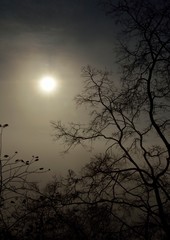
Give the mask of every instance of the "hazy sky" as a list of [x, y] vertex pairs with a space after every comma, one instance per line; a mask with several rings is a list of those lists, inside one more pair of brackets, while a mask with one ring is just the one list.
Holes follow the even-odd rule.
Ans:
[[[11, 154], [17, 150], [20, 156], [27, 160], [33, 155], [39, 155], [41, 160], [41, 165], [50, 168], [58, 174], [70, 168], [77, 169], [89, 160], [90, 154], [80, 148], [64, 156], [60, 154], [62, 148], [61, 143], [54, 142], [52, 137], [53, 131], [50, 124], [51, 120], [55, 121], [60, 120], [64, 122], [79, 122], [84, 120], [83, 110], [76, 110], [73, 99], [82, 89], [81, 67], [89, 64], [101, 68], [106, 67], [110, 69], [114, 67], [113, 53], [114, 43], [114, 31], [111, 18], [105, 16], [104, 12], [97, 4], [98, 0], [0, 0], [0, 90], [0, 123], [9, 123], [9, 128], [5, 129], [4, 140], [4, 153]], [[58, 79], [59, 87], [57, 91], [50, 95], [45, 94], [37, 87], [39, 79], [46, 74], [52, 74]]]

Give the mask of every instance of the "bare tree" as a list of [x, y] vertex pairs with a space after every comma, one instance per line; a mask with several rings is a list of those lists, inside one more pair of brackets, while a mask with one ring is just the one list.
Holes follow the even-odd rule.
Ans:
[[[169, 178], [170, 150], [169, 136], [170, 114], [169, 110], [170, 90], [170, 8], [169, 1], [162, 1], [161, 4], [153, 0], [135, 1], [123, 0], [117, 1], [107, 0], [101, 1], [105, 8], [106, 12], [112, 16], [116, 21], [121, 32], [119, 40], [120, 44], [118, 51], [119, 65], [121, 68], [121, 76], [119, 82], [114, 80], [114, 76], [108, 71], [101, 71], [88, 66], [81, 71], [84, 78], [84, 91], [75, 98], [77, 105], [88, 105], [91, 120], [87, 126], [78, 123], [72, 123], [67, 127], [60, 122], [52, 122], [55, 133], [56, 139], [62, 139], [69, 149], [88, 140], [93, 141], [101, 139], [106, 146], [105, 156], [92, 163], [91, 168], [93, 174], [89, 177], [94, 181], [96, 173], [100, 180], [95, 183], [96, 193], [103, 201], [110, 201], [115, 204], [114, 211], [116, 206], [131, 207], [131, 221], [120, 214], [114, 216], [121, 220], [123, 225], [136, 232], [136, 223], [143, 217], [142, 226], [143, 230], [138, 231], [138, 238], [141, 232], [144, 239], [155, 239], [157, 233], [157, 238], [166, 239], [170, 239], [169, 220], [169, 214], [168, 210], [170, 197], [170, 190], [168, 186]], [[110, 188], [111, 194], [105, 194], [108, 190]], [[101, 197], [104, 193], [105, 198]]]
[[8, 127], [8, 124], [0, 125], [0, 235], [2, 239], [6, 239], [6, 235], [9, 240], [9, 235], [12, 231], [17, 222], [21, 220], [25, 217], [25, 213], [22, 214], [21, 211], [19, 217], [13, 214], [16, 209], [19, 209], [19, 205], [26, 199], [32, 198], [32, 194], [39, 191], [36, 184], [35, 180], [33, 180], [33, 175], [40, 173], [43, 173], [47, 171], [40, 167], [36, 166], [36, 162], [40, 160], [38, 156], [32, 156], [30, 160], [25, 160], [17, 158], [18, 153], [16, 152], [11, 155], [3, 154], [4, 150], [3, 145], [3, 132], [6, 127]]
[[67, 177], [58, 179], [57, 178], [52, 182], [49, 183], [43, 193], [35, 199], [29, 199], [23, 204], [19, 210], [19, 216], [21, 211], [28, 212], [30, 213], [15, 227], [19, 232], [19, 239], [62, 239], [70, 239], [74, 240], [83, 239], [89, 240], [94, 239], [108, 239], [113, 240], [118, 239], [118, 234], [116, 226], [117, 225], [113, 218], [108, 204], [100, 203], [92, 204], [88, 202], [87, 204], [81, 200], [80, 196], [85, 197], [84, 192], [83, 194], [84, 189], [79, 189], [80, 193], [76, 192], [77, 182], [80, 188], [83, 184], [77, 180], [77, 177], [73, 171], [69, 170]]

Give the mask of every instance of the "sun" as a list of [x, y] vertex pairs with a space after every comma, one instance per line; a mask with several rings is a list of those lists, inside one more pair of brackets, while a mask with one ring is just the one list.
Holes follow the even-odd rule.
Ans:
[[50, 76], [45, 76], [41, 78], [39, 82], [39, 86], [42, 91], [46, 93], [51, 93], [56, 89], [57, 85], [57, 83], [54, 77]]

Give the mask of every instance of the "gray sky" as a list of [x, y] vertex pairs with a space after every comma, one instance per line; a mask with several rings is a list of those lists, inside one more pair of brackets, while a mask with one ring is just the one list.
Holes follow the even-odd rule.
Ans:
[[[114, 44], [114, 31], [111, 18], [105, 16], [104, 12], [97, 5], [97, 0], [23, 0], [0, 0], [0, 75], [0, 123], [9, 123], [9, 128], [5, 129], [4, 140], [4, 153], [11, 154], [17, 150], [20, 156], [27, 160], [33, 155], [39, 155], [41, 160], [41, 165], [52, 169], [54, 173], [61, 174], [70, 168], [75, 169], [79, 169], [83, 164], [89, 160], [91, 154], [80, 148], [64, 156], [59, 153], [63, 147], [60, 143], [54, 142], [52, 136], [53, 132], [50, 123], [51, 120], [55, 121], [60, 120], [64, 122], [77, 122], [84, 121], [88, 118], [84, 114], [84, 110], [76, 110], [73, 99], [82, 89], [81, 67], [88, 64], [100, 68], [106, 67], [110, 69], [114, 68], [114, 58], [113, 54]], [[59, 87], [57, 91], [51, 95], [47, 95], [40, 91], [37, 86], [39, 79], [46, 74], [52, 74], [58, 79]]]

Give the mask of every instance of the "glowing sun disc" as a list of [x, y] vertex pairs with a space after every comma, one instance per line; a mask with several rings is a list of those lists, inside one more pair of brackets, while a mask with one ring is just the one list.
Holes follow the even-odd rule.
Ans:
[[56, 86], [56, 82], [54, 78], [50, 76], [47, 76], [43, 77], [40, 81], [40, 87], [42, 91], [49, 93], [55, 90]]

